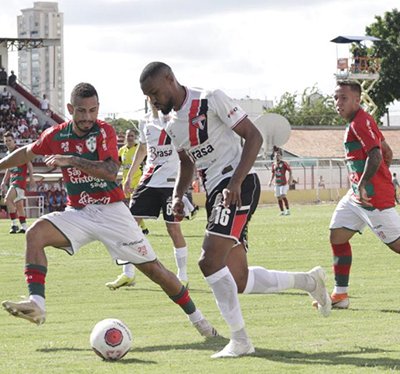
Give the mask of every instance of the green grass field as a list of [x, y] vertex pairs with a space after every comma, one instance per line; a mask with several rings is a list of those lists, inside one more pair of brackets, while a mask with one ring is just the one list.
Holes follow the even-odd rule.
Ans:
[[[103, 284], [117, 276], [120, 270], [112, 261], [102, 245], [97, 243], [84, 247], [74, 258], [55, 248], [47, 248], [49, 264], [46, 292], [47, 298], [47, 322], [39, 327], [24, 320], [15, 318], [0, 309], [0, 373], [181, 373], [374, 373], [400, 370], [399, 299], [400, 258], [376, 239], [367, 229], [364, 234], [353, 237], [353, 264], [351, 278], [351, 306], [349, 310], [333, 311], [330, 317], [324, 318], [311, 308], [311, 299], [307, 294], [293, 290], [280, 294], [239, 296], [248, 331], [256, 348], [256, 355], [237, 359], [211, 360], [210, 355], [223, 347], [228, 340], [220, 338], [206, 342], [190, 324], [185, 316], [158, 287], [139, 273], [136, 287], [111, 292]], [[249, 264], [280, 270], [305, 271], [322, 264], [329, 275], [328, 287], [333, 288], [328, 224], [335, 205], [310, 206], [294, 205], [290, 217], [278, 217], [278, 207], [260, 207], [251, 222]], [[189, 267], [191, 294], [197, 305], [223, 336], [228, 337], [228, 329], [220, 315], [211, 292], [201, 275], [197, 265], [205, 224], [205, 216], [203, 208], [195, 220], [183, 223], [183, 228], [190, 250]], [[23, 275], [24, 261], [24, 235], [8, 235], [9, 220], [0, 220], [0, 299], [16, 299], [27, 292]], [[131, 328], [134, 338], [133, 348], [120, 362], [104, 362], [93, 353], [89, 345], [90, 331], [97, 321], [110, 317], [122, 319]], [[175, 272], [171, 243], [161, 221], [148, 221], [150, 232], [149, 238], [163, 263]]]

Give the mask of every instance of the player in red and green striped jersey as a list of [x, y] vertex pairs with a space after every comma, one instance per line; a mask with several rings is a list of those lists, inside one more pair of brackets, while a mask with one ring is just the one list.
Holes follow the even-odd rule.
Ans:
[[[35, 187], [35, 182], [33, 176], [33, 167], [31, 162], [27, 162], [27, 163], [10, 168], [7, 169], [1, 184], [1, 192], [5, 194], [5, 199], [9, 215], [12, 222], [10, 234], [21, 233], [25, 233], [27, 229], [26, 218], [24, 206], [25, 194], [27, 186], [27, 175], [29, 170], [30, 189], [31, 187], [32, 191]], [[13, 135], [11, 132], [7, 131], [3, 136], [4, 142], [8, 150], [7, 154], [11, 153], [18, 148]], [[21, 228], [17, 225], [19, 221]]]
[[71, 255], [75, 254], [82, 246], [97, 240], [104, 244], [113, 259], [132, 263], [150, 279], [161, 287], [171, 300], [180, 306], [201, 335], [211, 337], [218, 334], [193, 303], [188, 291], [174, 274], [165, 268], [157, 258], [155, 252], [131, 215], [129, 209], [123, 202], [125, 195], [116, 182], [119, 166], [116, 132], [111, 125], [97, 119], [99, 107], [98, 96], [94, 87], [87, 83], [79, 83], [72, 91], [70, 103], [67, 108], [73, 120], [46, 129], [37, 141], [12, 153], [0, 161], [0, 170], [27, 163], [37, 155], [46, 155], [45, 161], [48, 167], [61, 167], [68, 196], [66, 211], [49, 213], [36, 220], [26, 233], [26, 261], [25, 274], [29, 292], [29, 299], [21, 302], [5, 301], [1, 304], [11, 314], [39, 325], [45, 322], [45, 282], [47, 270], [47, 259], [44, 248], [50, 246], [61, 248]]
[[[272, 172], [271, 177], [269, 183], [269, 187], [275, 179], [274, 185], [275, 191], [274, 189], [275, 196], [277, 199], [279, 207], [281, 212], [280, 215], [290, 215], [289, 204], [287, 197], [287, 193], [289, 189], [289, 186], [292, 182], [292, 172], [290, 167], [288, 163], [282, 160], [282, 154], [279, 148], [274, 154], [274, 162], [272, 165]], [[286, 178], [286, 173], [289, 172], [289, 179]]]
[[377, 237], [396, 253], [400, 253], [400, 218], [395, 208], [395, 198], [394, 189], [389, 168], [392, 158], [392, 152], [372, 116], [367, 113], [360, 107], [361, 95], [361, 88], [358, 82], [350, 81], [339, 81], [336, 88], [334, 98], [337, 110], [340, 116], [348, 121], [344, 138], [345, 155], [351, 186], [349, 192], [341, 199], [332, 217], [330, 225], [330, 242], [332, 249], [334, 262], [333, 267], [335, 278], [335, 285], [332, 295], [332, 307], [344, 309], [349, 307], [348, 291], [350, 270], [352, 262], [352, 251], [349, 241], [356, 232], [360, 232], [368, 225]]

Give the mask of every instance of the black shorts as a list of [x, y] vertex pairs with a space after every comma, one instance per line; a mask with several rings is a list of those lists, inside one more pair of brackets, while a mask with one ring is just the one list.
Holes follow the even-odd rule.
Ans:
[[240, 209], [237, 209], [236, 205], [232, 205], [228, 208], [225, 208], [222, 203], [222, 190], [228, 185], [230, 178], [224, 179], [207, 197], [206, 206], [208, 221], [206, 231], [213, 234], [233, 239], [243, 243], [247, 248], [247, 225], [256, 209], [260, 195], [260, 182], [257, 174], [248, 174], [241, 186], [241, 195], [242, 205]]
[[175, 220], [172, 210], [172, 198], [173, 188], [159, 188], [149, 187], [141, 183], [134, 191], [131, 198], [129, 207], [132, 215], [137, 218], [157, 219], [162, 209], [164, 221], [168, 222], [174, 222]]

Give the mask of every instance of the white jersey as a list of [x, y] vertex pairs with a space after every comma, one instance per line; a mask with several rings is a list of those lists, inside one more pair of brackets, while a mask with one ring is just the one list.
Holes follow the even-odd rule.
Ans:
[[170, 138], [165, 131], [165, 127], [166, 121], [170, 118], [159, 113], [160, 119], [154, 118], [150, 111], [139, 124], [139, 139], [140, 143], [146, 143], [147, 147], [147, 155], [146, 164], [139, 184], [145, 184], [150, 187], [161, 188], [167, 187], [172, 189], [175, 183], [179, 161], [179, 157], [172, 144]]
[[232, 129], [248, 116], [236, 103], [220, 90], [212, 91], [207, 91], [200, 89], [186, 88], [186, 98], [180, 110], [171, 113], [171, 119], [167, 124], [166, 131], [170, 135], [177, 152], [185, 151], [194, 163], [201, 178], [205, 189], [208, 194], [223, 180], [232, 176], [241, 159], [242, 149], [240, 142], [240, 138]]

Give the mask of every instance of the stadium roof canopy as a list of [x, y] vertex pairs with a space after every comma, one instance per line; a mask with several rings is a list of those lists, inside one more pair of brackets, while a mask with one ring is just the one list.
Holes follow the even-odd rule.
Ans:
[[376, 37], [370, 36], [337, 36], [337, 37], [331, 40], [331, 42], [343, 44], [344, 43], [350, 43], [357, 42], [359, 43], [363, 41], [380, 41], [381, 39]]
[[60, 45], [60, 39], [36, 38], [0, 38], [0, 45], [4, 45], [8, 49], [12, 50], [15, 48], [20, 51], [20, 50], [37, 48]]

